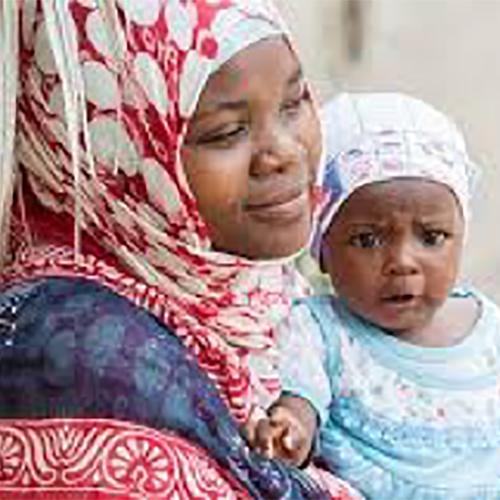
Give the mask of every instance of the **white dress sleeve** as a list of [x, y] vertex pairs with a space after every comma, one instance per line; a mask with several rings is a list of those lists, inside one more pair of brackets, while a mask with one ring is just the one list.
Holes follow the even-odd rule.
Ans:
[[327, 354], [321, 330], [321, 326], [308, 306], [304, 302], [299, 302], [293, 307], [289, 317], [284, 320], [278, 327], [279, 365], [283, 392], [299, 396], [308, 400], [316, 410], [322, 423], [326, 421], [332, 394], [329, 378], [326, 368], [327, 364]]

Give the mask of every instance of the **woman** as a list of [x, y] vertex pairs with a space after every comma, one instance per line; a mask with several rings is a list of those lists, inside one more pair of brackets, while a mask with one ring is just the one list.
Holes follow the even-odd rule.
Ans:
[[[287, 312], [291, 298], [303, 292], [303, 285], [293, 269], [291, 256], [305, 244], [310, 228], [320, 141], [316, 114], [298, 62], [282, 26], [270, 5], [263, 1], [210, 1], [150, 0], [141, 2], [26, 0], [19, 11], [14, 5], [2, 5], [2, 35], [7, 51], [2, 71], [4, 117], [17, 116], [16, 135], [6, 117], [2, 137], [2, 289], [0, 315], [4, 344], [0, 356], [1, 413], [5, 417], [107, 417], [173, 430], [201, 445], [255, 497], [320, 497], [325, 493], [305, 475], [250, 455], [215, 390], [170, 332], [180, 339], [223, 397], [236, 422], [245, 422], [272, 401], [280, 386], [275, 370], [274, 326]], [[20, 25], [19, 43], [13, 27]]]

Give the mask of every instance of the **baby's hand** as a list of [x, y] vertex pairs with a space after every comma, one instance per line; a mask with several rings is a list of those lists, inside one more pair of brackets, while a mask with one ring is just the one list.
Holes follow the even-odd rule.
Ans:
[[[255, 424], [246, 426], [247, 438], [251, 446], [268, 458], [279, 458], [287, 463], [299, 466], [304, 463], [310, 454], [315, 432], [315, 425], [311, 426], [307, 413], [311, 411], [308, 403], [302, 399], [286, 397], [286, 401], [294, 399], [292, 407], [288, 404], [281, 404], [282, 400], [272, 407], [268, 416], [260, 419]], [[307, 405], [308, 409], [303, 409], [301, 405]]]

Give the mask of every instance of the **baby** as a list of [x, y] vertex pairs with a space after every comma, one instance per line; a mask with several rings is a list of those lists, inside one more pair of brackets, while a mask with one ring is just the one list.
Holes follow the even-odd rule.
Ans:
[[399, 94], [342, 94], [326, 108], [330, 159], [324, 185], [328, 190], [329, 171], [337, 173], [342, 189], [327, 201], [318, 230], [317, 254], [323, 269], [330, 275], [335, 295], [313, 297], [297, 302], [281, 332], [283, 394], [264, 419], [248, 432], [250, 442], [264, 454], [301, 466], [314, 457], [360, 490], [370, 500], [471, 500], [500, 499], [500, 316], [498, 307], [475, 289], [455, 287], [469, 218], [470, 190], [475, 172], [458, 129], [443, 115], [419, 100]]

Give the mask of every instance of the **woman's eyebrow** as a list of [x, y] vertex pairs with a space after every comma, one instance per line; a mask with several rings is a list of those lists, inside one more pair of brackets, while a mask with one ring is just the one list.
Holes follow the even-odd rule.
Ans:
[[[244, 99], [238, 99], [234, 100], [226, 99], [222, 96], [219, 98], [215, 97], [207, 102], [203, 109], [196, 113], [193, 119], [200, 120], [216, 112], [223, 111], [240, 111], [246, 109], [248, 102]], [[287, 88], [297, 84], [303, 79], [303, 72], [301, 67], [297, 65], [297, 67], [288, 79], [286, 83]]]
[[245, 109], [249, 105], [245, 99], [232, 100], [228, 100], [223, 98], [219, 99], [215, 98], [209, 101], [203, 108], [193, 116], [193, 120], [200, 120], [205, 118], [217, 112], [224, 111], [240, 111]]

